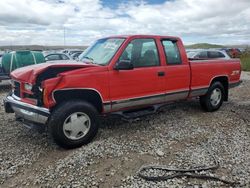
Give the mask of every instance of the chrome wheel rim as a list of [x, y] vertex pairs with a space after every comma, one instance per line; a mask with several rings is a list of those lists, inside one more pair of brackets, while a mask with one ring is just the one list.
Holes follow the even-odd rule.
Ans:
[[88, 115], [82, 112], [75, 112], [67, 117], [65, 121], [64, 120], [63, 129], [64, 135], [68, 138], [72, 140], [78, 140], [82, 138], [87, 134], [89, 130], [91, 125], [91, 121]]
[[210, 98], [210, 101], [213, 106], [217, 106], [220, 102], [222, 97], [222, 93], [220, 89], [218, 88], [217, 88], [213, 90]]

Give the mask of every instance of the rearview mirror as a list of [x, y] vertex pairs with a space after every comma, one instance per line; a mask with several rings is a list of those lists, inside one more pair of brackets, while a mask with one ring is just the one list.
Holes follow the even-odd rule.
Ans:
[[116, 70], [130, 70], [134, 68], [133, 65], [130, 60], [121, 60], [117, 62], [114, 68]]

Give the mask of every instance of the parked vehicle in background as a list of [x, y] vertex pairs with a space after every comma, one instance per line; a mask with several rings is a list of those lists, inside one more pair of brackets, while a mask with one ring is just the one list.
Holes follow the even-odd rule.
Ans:
[[68, 55], [63, 53], [52, 53], [45, 56], [45, 58], [46, 61], [51, 61], [66, 60], [72, 60], [71, 56]]
[[77, 60], [78, 60], [79, 56], [84, 52], [76, 52], [71, 55], [72, 59]]
[[36, 64], [44, 63], [45, 61], [44, 57], [42, 53], [37, 51], [30, 51], [24, 50], [26, 51], [15, 51], [8, 53], [4, 54], [2, 57], [1, 66], [0, 81], [2, 80], [9, 79], [9, 77], [10, 73], [16, 69], [27, 66], [31, 65]]
[[246, 47], [244, 48], [238, 48], [241, 54], [245, 52], [246, 51]]
[[67, 54], [71, 56], [73, 53], [80, 52], [81, 52], [82, 54], [83, 50], [77, 49], [66, 49], [61, 52]]
[[219, 50], [212, 50], [208, 49], [210, 50], [189, 50], [187, 53], [188, 58], [191, 59], [230, 59], [230, 57], [225, 51]]
[[0, 83], [2, 79], [3, 81], [3, 77], [1, 80], [1, 76], [3, 73], [2, 62], [2, 58], [3, 54], [1, 52], [0, 55]]
[[4, 105], [7, 113], [16, 113], [17, 120], [29, 126], [34, 125], [47, 126], [56, 143], [65, 148], [74, 148], [90, 142], [98, 131], [100, 115], [114, 114], [126, 118], [133, 118], [154, 113], [163, 105], [169, 102], [199, 97], [202, 108], [210, 112], [218, 110], [224, 101], [228, 100], [228, 92], [230, 88], [240, 83], [241, 66], [239, 59], [188, 60], [183, 44], [180, 38], [168, 36], [142, 35], [134, 35], [130, 36], [118, 36], [99, 39], [81, 55], [80, 63], [46, 63], [39, 66], [31, 66], [16, 70], [10, 74], [14, 84], [13, 91], [5, 99]]
[[65, 49], [60, 52], [67, 54], [68, 54], [70, 50], [71, 49]]
[[[0, 56], [0, 76], [3, 72], [2, 65], [2, 56]], [[1, 79], [0, 81], [1, 83]]]
[[230, 57], [233, 58], [239, 58], [242, 53], [238, 48], [229, 48], [225, 49], [225, 50]]
[[50, 54], [57, 53], [61, 53], [61, 51], [59, 50], [46, 50], [42, 52], [44, 56], [46, 56]]
[[76, 50], [76, 51], [73, 50], [68, 53], [70, 56], [71, 56], [76, 53], [80, 53], [80, 54], [84, 51], [80, 50]]

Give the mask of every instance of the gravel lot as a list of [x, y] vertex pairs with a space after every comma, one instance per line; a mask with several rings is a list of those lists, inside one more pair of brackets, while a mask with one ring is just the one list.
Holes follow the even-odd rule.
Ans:
[[[119, 119], [109, 118], [104, 119], [98, 135], [91, 144], [72, 150], [63, 150], [51, 142], [46, 134], [40, 134], [33, 130], [29, 130], [16, 122], [13, 114], [5, 114], [2, 106], [0, 106], [0, 187], [125, 187], [213, 187], [227, 187], [224, 183], [207, 180], [201, 180], [186, 178], [177, 178], [166, 181], [156, 182], [146, 181], [138, 177], [137, 172], [142, 165], [151, 164], [157, 164], [185, 168], [212, 165], [213, 161], [211, 154], [219, 161], [220, 168], [214, 171], [205, 172], [208, 174], [213, 175], [229, 180], [236, 181], [241, 184], [236, 187], [249, 187], [250, 175], [250, 74], [244, 73], [242, 78], [244, 82], [238, 87], [230, 90], [230, 100], [224, 104], [219, 111], [212, 113], [206, 113], [201, 110], [198, 100], [192, 100], [167, 106], [157, 114], [145, 117], [135, 122], [125, 122]], [[0, 89], [0, 101], [4, 98], [9, 88], [1, 84]], [[154, 171], [155, 175], [163, 172]]]

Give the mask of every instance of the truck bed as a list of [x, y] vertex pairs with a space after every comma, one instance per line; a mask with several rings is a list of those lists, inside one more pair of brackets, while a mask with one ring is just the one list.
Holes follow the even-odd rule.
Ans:
[[[223, 76], [227, 78], [228, 79], [228, 83], [231, 84], [238, 82], [240, 78], [241, 69], [239, 61], [241, 60], [237, 59], [224, 60], [220, 59], [216, 59], [214, 60], [189, 60], [191, 68], [192, 79], [191, 80], [191, 90], [197, 89], [208, 88], [215, 75], [218, 76]], [[213, 64], [213, 66], [210, 65]]]

